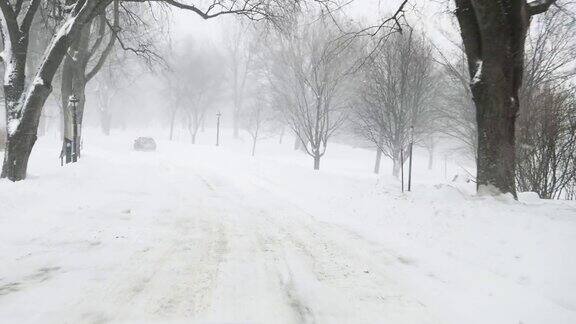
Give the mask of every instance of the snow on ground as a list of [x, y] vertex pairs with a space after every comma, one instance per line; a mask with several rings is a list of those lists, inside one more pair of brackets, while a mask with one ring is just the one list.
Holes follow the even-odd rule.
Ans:
[[[0, 180], [0, 323], [450, 323], [485, 324], [576, 323], [576, 204], [562, 201], [543, 201], [525, 194], [520, 201], [474, 196], [472, 184], [455, 184], [444, 180], [442, 162], [428, 172], [424, 155], [416, 161], [414, 192], [401, 194], [399, 181], [391, 177], [371, 175], [374, 152], [331, 143], [320, 172], [311, 171], [311, 159], [291, 149], [288, 139], [282, 146], [273, 138], [258, 147], [256, 158], [249, 157], [249, 143], [225, 138], [221, 147], [214, 147], [208, 133], [203, 134], [200, 145], [159, 140], [157, 153], [132, 152], [130, 146], [137, 133], [121, 133], [107, 139], [89, 131], [86, 136], [84, 156], [79, 164], [59, 167], [56, 136], [41, 137], [31, 160], [29, 179], [18, 184]], [[448, 178], [461, 171], [450, 164]], [[386, 161], [382, 171], [387, 174], [392, 166]]]

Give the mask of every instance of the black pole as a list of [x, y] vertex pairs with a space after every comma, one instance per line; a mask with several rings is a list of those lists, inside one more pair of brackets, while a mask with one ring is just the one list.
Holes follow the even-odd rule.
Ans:
[[403, 165], [404, 161], [403, 152], [403, 148], [400, 153], [401, 171], [401, 180], [402, 194], [404, 191], [404, 176]]
[[409, 160], [409, 165], [408, 182], [408, 191], [411, 191], [411, 187], [412, 169], [412, 159], [413, 147], [413, 143], [410, 144], [409, 155], [410, 153]]
[[217, 115], [217, 133], [216, 142], [216, 146], [219, 146], [220, 128], [220, 122], [221, 114], [220, 111]]

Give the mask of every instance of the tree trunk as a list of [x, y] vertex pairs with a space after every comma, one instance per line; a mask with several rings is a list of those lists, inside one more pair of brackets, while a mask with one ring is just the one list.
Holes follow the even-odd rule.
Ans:
[[100, 115], [101, 129], [104, 135], [108, 136], [110, 135], [111, 125], [111, 114], [107, 110], [103, 109], [100, 110]]
[[496, 71], [485, 73], [486, 83], [473, 87], [477, 112], [478, 140], [477, 183], [479, 190], [485, 189], [491, 192], [497, 190], [503, 193], [512, 193], [516, 198], [515, 177], [515, 122], [518, 105], [509, 83], [501, 79], [501, 70], [505, 68], [501, 65], [494, 67]]
[[283, 139], [285, 131], [285, 128], [283, 127], [282, 126], [279, 138], [279, 144], [281, 145], [283, 143]]
[[533, 1], [529, 7], [525, 0], [519, 1], [506, 0], [496, 1], [456, 0], [456, 12], [466, 53], [471, 81], [471, 88], [475, 105], [478, 130], [477, 167], [477, 181], [478, 191], [510, 193], [516, 198], [515, 175], [515, 123], [519, 107], [518, 93], [522, 82], [524, 63], [525, 40], [531, 16], [545, 12], [554, 2], [553, 0]]
[[3, 178], [7, 178], [12, 181], [19, 181], [25, 179], [26, 175], [28, 160], [33, 146], [38, 136], [30, 134], [22, 136], [14, 137], [7, 143], [6, 147], [3, 167], [1, 177]]
[[176, 112], [172, 113], [170, 123], [170, 129], [169, 140], [171, 141], [173, 140], [174, 128], [176, 113], [174, 113]]
[[10, 64], [5, 65], [4, 74], [5, 81], [3, 86], [4, 92], [5, 107], [7, 130], [10, 130], [10, 121], [18, 118], [17, 111], [17, 107], [20, 103], [20, 100], [23, 94], [25, 86], [25, 75], [27, 54], [26, 56], [27, 44], [21, 44], [15, 45], [11, 45], [14, 47], [12, 57]]
[[319, 170], [320, 168], [320, 162], [321, 156], [319, 154], [315, 154], [314, 157], [314, 170]]
[[233, 114], [233, 135], [234, 139], [238, 139], [239, 138], [240, 120], [239, 122], [240, 115], [239, 110], [240, 108], [235, 106]]
[[294, 150], [299, 150], [301, 145], [301, 143], [300, 139], [296, 136], [294, 144]]
[[380, 132], [379, 140], [378, 144], [376, 148], [377, 152], [376, 155], [376, 159], [374, 169], [374, 173], [379, 175], [381, 162], [382, 154], [383, 152], [381, 148], [383, 147], [384, 137], [382, 134], [382, 132]]
[[429, 153], [428, 166], [428, 170], [432, 170], [433, 169], [434, 159], [434, 147], [433, 145], [429, 148], [428, 153]]
[[[112, 0], [78, 2], [72, 7], [70, 12], [45, 51], [39, 67], [27, 91], [23, 91], [24, 85], [29, 28], [39, 5], [41, 1], [31, 1], [24, 17], [19, 27], [17, 16], [9, 15], [12, 9], [7, 7], [12, 4], [5, 2], [1, 2], [0, 8], [3, 23], [2, 37], [6, 46], [6, 33], [9, 32], [11, 46], [4, 48], [5, 71], [5, 90], [8, 130], [7, 148], [5, 153], [1, 176], [14, 181], [23, 180], [26, 176], [27, 164], [34, 144], [36, 140], [40, 116], [45, 103], [52, 89], [51, 83], [71, 43], [80, 33], [83, 27], [93, 18], [95, 13], [102, 12]], [[6, 21], [7, 15], [12, 17]]]
[[401, 166], [400, 158], [399, 157], [395, 157], [394, 159], [393, 157], [393, 169], [392, 173], [394, 177], [398, 178], [400, 174], [400, 170]]
[[[74, 39], [68, 50], [69, 54], [65, 56], [62, 68], [61, 94], [62, 106], [64, 110], [64, 130], [65, 138], [63, 138], [63, 147], [66, 147], [66, 142], [71, 141], [75, 143], [75, 157], [79, 158], [81, 154], [82, 132], [83, 117], [86, 98], [85, 92], [87, 83], [86, 70], [90, 56], [89, 51], [91, 30], [93, 23], [92, 21], [84, 26], [78, 37]], [[72, 94], [78, 99], [75, 116], [71, 112], [69, 105], [69, 99]], [[75, 139], [65, 137], [72, 135], [73, 131], [68, 128], [76, 128]], [[73, 163], [77, 160], [73, 158]]]
[[79, 87], [78, 91], [78, 95], [79, 101], [76, 108], [76, 142], [75, 140], [76, 148], [75, 146], [76, 158], [80, 158], [81, 154], [82, 142], [82, 132], [83, 118], [86, 99], [85, 93], [85, 89], [86, 83], [82, 83], [82, 87]]
[[381, 162], [382, 155], [382, 151], [381, 149], [377, 147], [376, 152], [376, 159], [374, 168], [374, 172], [375, 174], [379, 174]]
[[43, 114], [41, 114], [39, 123], [38, 132], [38, 136], [43, 136], [46, 134], [48, 125], [47, 119], [49, 119]]
[[253, 140], [252, 147], [251, 156], [253, 156], [254, 158], [255, 154], [256, 146], [257, 142], [257, 138], [254, 137]]
[[62, 107], [60, 107], [60, 109], [58, 111], [58, 124], [59, 130], [58, 128], [59, 134], [61, 139], [64, 138], [64, 116]]
[[12, 181], [17, 181], [25, 179], [29, 155], [36, 140], [37, 124], [35, 128], [29, 132], [22, 129], [21, 121], [18, 123], [18, 106], [23, 95], [25, 84], [25, 76], [27, 53], [27, 40], [22, 40], [21, 43], [12, 44], [13, 48], [12, 50], [10, 64], [5, 65], [5, 77], [4, 92], [6, 119], [7, 126], [6, 133], [6, 143], [2, 171], [0, 175], [1, 178], [7, 178]]
[[188, 129], [190, 136], [192, 145], [196, 143], [196, 136], [198, 131], [198, 127], [194, 125], [190, 122], [188, 125]]
[[2, 170], [0, 178], [7, 178], [12, 181], [18, 181], [26, 179], [27, 166], [32, 149], [37, 139], [37, 132], [42, 108], [50, 92], [50, 88], [44, 85], [35, 85], [29, 94], [23, 108], [30, 113], [23, 115], [15, 132], [10, 135], [10, 129], [6, 145]]
[[[87, 84], [100, 70], [111, 51], [114, 44], [118, 27], [118, 12], [119, 0], [114, 1], [114, 23], [110, 39], [97, 60], [91, 71], [87, 71], [90, 62], [100, 46], [105, 35], [105, 15], [100, 15], [98, 25], [93, 19], [84, 25], [78, 37], [74, 38], [63, 63], [62, 71], [61, 94], [62, 106], [65, 110], [64, 133], [69, 136], [72, 132], [68, 128], [72, 127], [76, 129], [76, 132], [74, 141], [76, 145], [75, 150], [76, 157], [80, 157], [81, 153], [82, 133], [83, 118], [86, 99], [86, 90]], [[79, 100], [76, 106], [76, 115], [71, 114], [68, 108], [68, 102], [71, 95], [73, 95]], [[66, 143], [71, 141], [71, 138], [63, 138], [63, 147], [66, 147]], [[91, 38], [95, 38], [94, 42], [91, 46]], [[76, 126], [72, 119], [75, 119]]]

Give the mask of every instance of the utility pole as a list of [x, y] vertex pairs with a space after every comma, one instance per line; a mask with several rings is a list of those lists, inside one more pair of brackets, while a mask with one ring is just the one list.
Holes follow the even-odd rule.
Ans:
[[218, 112], [216, 116], [217, 116], [217, 127], [216, 146], [219, 146], [220, 132], [220, 126], [221, 112]]
[[414, 134], [414, 128], [415, 127], [411, 126], [411, 138], [409, 150], [409, 155], [410, 153], [409, 160], [409, 165], [408, 184], [408, 191], [411, 191], [411, 187], [412, 169], [413, 154]]

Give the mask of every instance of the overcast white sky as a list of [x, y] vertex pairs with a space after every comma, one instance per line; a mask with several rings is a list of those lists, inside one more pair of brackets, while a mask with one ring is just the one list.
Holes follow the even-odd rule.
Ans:
[[[450, 21], [450, 15], [447, 11], [447, 3], [451, 2], [447, 0], [411, 0], [407, 9], [407, 15], [410, 23], [420, 29], [425, 29], [432, 39], [441, 46], [446, 43], [444, 31], [452, 34], [456, 32], [456, 28]], [[174, 10], [174, 21], [172, 29], [172, 34], [173, 38], [176, 42], [185, 38], [192, 38], [204, 41], [212, 42], [217, 45], [222, 38], [221, 33], [226, 20], [231, 17], [225, 17], [209, 20], [204, 20], [192, 13], [181, 10]], [[356, 20], [365, 20], [375, 24], [381, 19], [397, 8], [402, 0], [354, 0], [344, 8], [346, 14]]]

